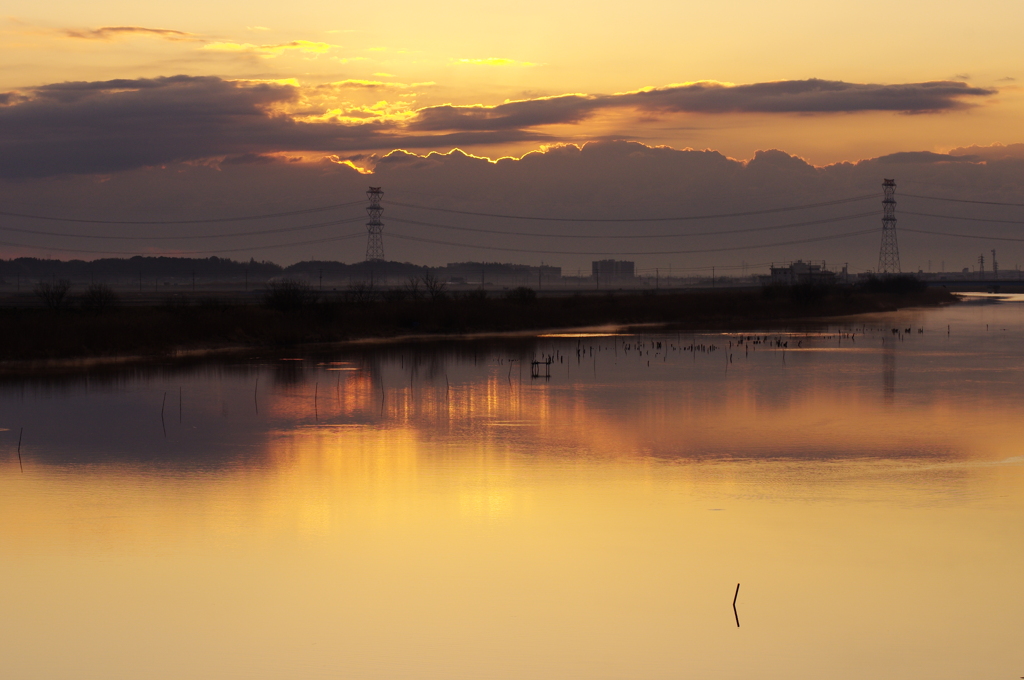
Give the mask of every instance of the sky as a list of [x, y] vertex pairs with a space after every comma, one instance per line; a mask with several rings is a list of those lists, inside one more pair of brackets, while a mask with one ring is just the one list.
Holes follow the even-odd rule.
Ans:
[[[736, 230], [843, 217], [881, 208], [863, 203], [792, 212], [696, 223], [559, 223], [489, 218], [393, 206], [388, 201], [450, 210], [568, 218], [647, 218], [756, 211], [879, 194], [882, 177], [895, 177], [902, 193], [1024, 204], [1024, 75], [1024, 7], [1011, 0], [981, 0], [968, 7], [950, 2], [783, 2], [649, 3], [635, 9], [604, 2], [480, 4], [398, 2], [372, 7], [338, 3], [54, 2], [43, 4], [12, 0], [0, 16], [0, 200], [14, 213], [97, 220], [64, 224], [4, 215], [0, 224], [0, 258], [27, 255], [90, 259], [108, 253], [224, 252], [234, 258], [362, 260], [360, 239], [284, 246], [328, 237], [327, 226], [305, 238], [230, 237], [221, 223], [145, 232], [149, 240], [103, 221], [181, 220], [283, 212], [363, 200], [367, 185], [385, 190], [386, 257], [429, 264], [466, 260], [541, 262], [582, 269], [595, 257], [623, 256], [643, 267], [721, 265], [796, 259], [841, 260], [862, 271], [877, 265], [877, 239], [856, 236], [767, 248], [757, 245], [839, 234], [832, 222], [737, 239]], [[969, 266], [978, 252], [999, 246], [1007, 263], [1024, 258], [1017, 241], [985, 242], [983, 235], [1009, 239], [1024, 214], [1020, 207], [931, 203], [919, 198], [912, 211], [956, 218], [908, 218], [910, 227], [980, 235], [974, 239], [907, 233], [907, 267], [925, 269], [929, 260]], [[334, 215], [346, 235], [362, 229], [356, 205]], [[650, 232], [660, 228], [656, 242], [609, 237]], [[874, 218], [842, 226], [847, 232], [880, 225]], [[496, 237], [485, 230], [530, 232]], [[451, 226], [480, 228], [473, 237]], [[573, 232], [572, 243], [548, 234]], [[971, 215], [1002, 222], [967, 222]]]

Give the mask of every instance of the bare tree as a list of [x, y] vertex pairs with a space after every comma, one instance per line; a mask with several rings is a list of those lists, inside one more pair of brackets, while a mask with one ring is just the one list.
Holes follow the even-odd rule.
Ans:
[[45, 306], [50, 309], [58, 309], [66, 305], [69, 300], [68, 293], [71, 287], [71, 282], [66, 279], [62, 279], [55, 282], [49, 282], [41, 281], [36, 287], [34, 292], [42, 301]]
[[435, 301], [443, 299], [447, 296], [446, 290], [447, 284], [436, 277], [436, 276], [429, 272], [422, 277], [423, 284], [431, 300]]
[[415, 277], [410, 277], [405, 287], [410, 298], [415, 300], [423, 297], [423, 291], [421, 288], [421, 281]]
[[79, 301], [83, 309], [91, 312], [100, 313], [109, 309], [117, 305], [119, 301], [118, 296], [110, 286], [102, 283], [91, 284], [80, 297]]

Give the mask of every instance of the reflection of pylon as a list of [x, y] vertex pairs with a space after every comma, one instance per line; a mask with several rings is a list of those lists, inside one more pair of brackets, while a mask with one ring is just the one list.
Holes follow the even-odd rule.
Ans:
[[894, 196], [896, 185], [894, 179], [885, 179], [883, 183], [884, 198], [883, 203], [883, 227], [878, 266], [878, 274], [897, 274], [901, 272], [900, 262], [896, 232], [895, 201]]
[[366, 194], [371, 204], [366, 208], [371, 220], [367, 223], [368, 235], [366, 261], [384, 261], [384, 256], [382, 233], [383, 224], [380, 220], [383, 209], [380, 204], [383, 193], [380, 187], [370, 187]]

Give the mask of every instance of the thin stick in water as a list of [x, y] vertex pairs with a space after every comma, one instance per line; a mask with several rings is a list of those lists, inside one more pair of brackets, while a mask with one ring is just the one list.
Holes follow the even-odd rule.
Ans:
[[733, 604], [734, 614], [736, 622], [737, 627], [740, 627], [740, 624], [738, 616], [738, 612], [736, 608], [736, 604], [740, 587], [740, 585], [738, 582], [734, 596]]
[[19, 430], [19, 436], [17, 454], [18, 452], [19, 467], [22, 473], [24, 472], [22, 459], [21, 452], [21, 447], [23, 431], [23, 426]]
[[166, 391], [164, 391], [162, 400], [161, 413], [161, 421], [163, 434], [166, 439], [165, 413], [166, 397]]

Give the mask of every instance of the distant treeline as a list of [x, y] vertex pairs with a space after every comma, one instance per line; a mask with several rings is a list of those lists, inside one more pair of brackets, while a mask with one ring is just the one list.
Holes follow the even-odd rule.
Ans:
[[946, 304], [955, 300], [947, 290], [887, 282], [856, 286], [773, 286], [758, 290], [728, 290], [663, 293], [644, 291], [542, 297], [526, 286], [491, 295], [485, 290], [448, 291], [444, 283], [431, 276], [383, 291], [365, 284], [328, 293], [296, 281], [271, 282], [251, 300], [235, 301], [210, 295], [170, 296], [150, 305], [120, 305], [119, 296], [103, 284], [91, 284], [83, 294], [71, 294], [58, 283], [40, 282], [36, 290], [45, 306], [0, 306], [0, 326], [12, 332], [0, 333], [0, 373], [36, 370], [22, 361], [108, 357], [167, 357], [187, 350], [225, 349], [256, 351], [289, 351], [298, 346], [370, 338], [450, 335], [615, 325], [660, 324], [671, 330], [721, 330], [752, 331], [815, 318], [893, 310], [901, 307]]
[[333, 261], [304, 261], [285, 267], [272, 262], [250, 259], [247, 263], [219, 257], [200, 258], [135, 256], [130, 258], [107, 258], [90, 261], [76, 260], [66, 261], [25, 257], [0, 261], [0, 282], [10, 284], [19, 278], [27, 282], [56, 278], [77, 281], [127, 281], [140, 277], [150, 282], [153, 278], [190, 279], [194, 276], [206, 280], [239, 281], [246, 279], [256, 282], [282, 277], [302, 278], [316, 281], [321, 275], [328, 280], [351, 279], [369, 279], [372, 273], [379, 277], [385, 271], [388, 278], [402, 280], [421, 277], [431, 268], [397, 262], [347, 264]]

